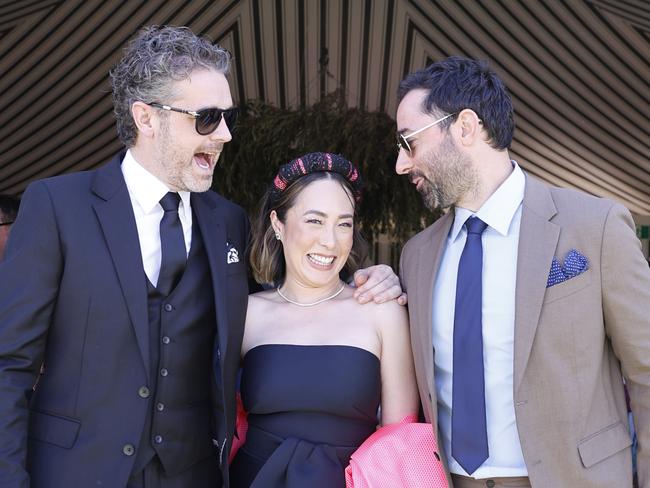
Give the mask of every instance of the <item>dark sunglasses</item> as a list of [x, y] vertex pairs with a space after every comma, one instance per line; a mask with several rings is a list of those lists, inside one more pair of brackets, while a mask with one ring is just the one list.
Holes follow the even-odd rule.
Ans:
[[449, 114], [407, 135], [400, 133], [397, 134], [397, 143], [398, 151], [404, 149], [410, 157], [412, 154], [412, 149], [408, 141], [410, 139], [414, 136], [427, 129], [434, 126], [450, 117], [456, 114]]
[[235, 126], [239, 110], [236, 106], [228, 109], [212, 108], [208, 108], [195, 111], [177, 108], [153, 102], [148, 104], [153, 107], [168, 111], [172, 111], [189, 115], [195, 119], [195, 128], [198, 134], [203, 135], [208, 135], [215, 131], [223, 118], [230, 132], [234, 131]]

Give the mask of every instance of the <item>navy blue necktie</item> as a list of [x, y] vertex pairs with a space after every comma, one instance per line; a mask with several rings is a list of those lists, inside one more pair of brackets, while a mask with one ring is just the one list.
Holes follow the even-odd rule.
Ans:
[[160, 223], [161, 257], [161, 264], [159, 277], [156, 287], [163, 295], [168, 296], [174, 288], [180, 279], [185, 268], [187, 256], [182, 226], [179, 216], [178, 211], [180, 200], [179, 194], [174, 192], [168, 192], [159, 202], [165, 212]]
[[482, 320], [482, 267], [483, 263], [482, 234], [487, 225], [477, 217], [470, 217], [465, 223], [467, 230], [467, 239], [459, 263], [457, 278], [453, 342], [452, 436], [452, 456], [470, 476], [489, 456], [486, 423], [485, 392], [483, 357]]

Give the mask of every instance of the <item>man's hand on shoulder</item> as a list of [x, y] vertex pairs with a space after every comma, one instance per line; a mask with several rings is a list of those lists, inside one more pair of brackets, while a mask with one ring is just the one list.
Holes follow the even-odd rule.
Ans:
[[407, 295], [403, 291], [399, 279], [390, 266], [384, 264], [381, 264], [358, 270], [354, 275], [354, 284], [356, 288], [353, 296], [362, 304], [372, 301], [376, 303], [382, 303], [387, 301], [396, 299], [400, 305], [406, 305], [407, 301]]

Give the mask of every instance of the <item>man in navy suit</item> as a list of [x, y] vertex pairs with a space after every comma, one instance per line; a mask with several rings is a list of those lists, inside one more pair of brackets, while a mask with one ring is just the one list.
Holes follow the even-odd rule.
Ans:
[[[127, 149], [99, 170], [62, 176], [32, 183], [27, 190], [0, 269], [0, 488], [126, 487], [131, 488], [213, 488], [228, 484], [227, 458], [233, 436], [235, 413], [235, 387], [248, 293], [247, 269], [244, 256], [249, 228], [244, 210], [210, 190], [213, 172], [224, 144], [229, 142], [236, 113], [226, 77], [230, 62], [228, 52], [184, 28], [152, 27], [143, 29], [131, 42], [111, 75], [118, 134]], [[374, 274], [360, 291], [379, 281], [375, 291], [379, 299], [395, 296], [397, 279], [383, 269]]]

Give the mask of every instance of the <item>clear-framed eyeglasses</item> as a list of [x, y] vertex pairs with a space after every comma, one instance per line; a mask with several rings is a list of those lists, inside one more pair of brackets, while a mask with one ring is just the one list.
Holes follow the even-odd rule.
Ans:
[[447, 115], [407, 135], [400, 133], [397, 134], [397, 145], [398, 151], [404, 149], [410, 157], [412, 153], [412, 149], [408, 141], [416, 135], [440, 123], [455, 114], [447, 114]]

